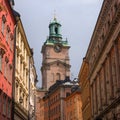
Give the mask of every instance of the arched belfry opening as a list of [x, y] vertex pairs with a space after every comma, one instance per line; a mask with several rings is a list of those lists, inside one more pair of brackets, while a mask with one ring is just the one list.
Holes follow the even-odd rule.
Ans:
[[56, 74], [57, 80], [61, 80], [61, 76], [60, 73], [58, 73]]
[[58, 34], [58, 27], [55, 27], [55, 34]]

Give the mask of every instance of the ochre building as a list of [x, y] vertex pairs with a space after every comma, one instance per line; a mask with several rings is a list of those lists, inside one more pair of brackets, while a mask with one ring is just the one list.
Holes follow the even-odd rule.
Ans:
[[104, 0], [95, 28], [86, 54], [86, 61], [88, 62], [89, 66], [88, 79], [90, 82], [91, 103], [92, 113], [92, 120], [96, 119], [97, 120], [119, 120], [120, 118], [120, 0]]
[[[43, 45], [42, 48], [41, 52], [43, 57], [42, 58], [42, 65], [41, 69], [42, 77], [42, 86], [41, 88], [36, 90], [36, 95], [37, 93], [36, 99], [36, 103], [37, 105], [36, 110], [36, 114], [37, 120], [40, 120], [37, 118], [41, 117], [41, 119], [45, 117], [47, 117], [47, 115], [43, 116], [44, 114], [41, 115], [41, 111], [44, 109], [46, 110], [47, 108], [43, 108], [43, 107], [39, 105], [41, 105], [43, 104], [41, 99], [43, 98], [45, 94], [52, 85], [56, 83], [56, 80], [63, 80], [67, 77], [65, 76], [70, 76], [70, 70], [71, 64], [70, 66], [69, 49], [70, 47], [66, 38], [64, 41], [61, 34], [61, 25], [57, 20], [55, 16], [51, 23], [50, 21], [49, 28], [49, 35]], [[37, 107], [40, 106], [39, 108]], [[40, 113], [40, 117], [39, 115]]]
[[[14, 97], [15, 101], [14, 102], [14, 119], [17, 120], [28, 120], [28, 119], [31, 115], [30, 116], [31, 111], [28, 111], [32, 106], [29, 105], [32, 104], [31, 97], [32, 93], [30, 94], [31, 91], [30, 90], [32, 82], [31, 75], [33, 75], [35, 79], [36, 78], [36, 74], [34, 70], [34, 75], [32, 72], [30, 75], [30, 66], [33, 66], [34, 62], [31, 61], [32, 57], [32, 50], [31, 50], [29, 45], [27, 39], [22, 22], [20, 18], [20, 16], [16, 11], [15, 14], [17, 23], [16, 30], [16, 42], [15, 59], [15, 75], [14, 92], [15, 90]], [[32, 81], [35, 82], [35, 80]], [[33, 69], [35, 70], [34, 67]], [[34, 86], [33, 87], [34, 89]]]
[[65, 101], [65, 120], [83, 120], [82, 113], [82, 106], [81, 95], [81, 91], [79, 86], [77, 84], [75, 87], [74, 85], [71, 89], [71, 91], [70, 95], [66, 96]]
[[78, 83], [75, 83], [68, 78], [70, 77], [66, 77], [66, 79], [64, 80], [57, 80], [56, 83], [51, 86], [48, 91], [43, 98], [44, 102], [44, 120], [64, 120], [66, 119], [65, 106], [65, 98], [69, 95], [71, 94], [71, 88], [74, 86], [78, 86]]
[[79, 84], [81, 88], [81, 94], [82, 106], [82, 110], [83, 120], [91, 120], [91, 115], [92, 111], [91, 113], [91, 108], [90, 93], [90, 83], [88, 79], [88, 75], [89, 69], [88, 63], [86, 62], [86, 58], [84, 58], [83, 61], [83, 63], [82, 63], [78, 77], [79, 81]]

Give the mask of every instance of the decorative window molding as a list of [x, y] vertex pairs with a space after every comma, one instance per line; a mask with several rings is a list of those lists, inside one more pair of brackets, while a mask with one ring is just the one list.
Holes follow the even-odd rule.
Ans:
[[59, 79], [60, 81], [61, 77], [60, 73], [57, 73], [56, 75], [58, 81]]
[[10, 28], [7, 24], [7, 31], [10, 32]]
[[5, 58], [6, 63], [10, 62], [9, 61], [8, 57], [6, 55]]
[[2, 26], [1, 30], [4, 35], [5, 25], [6, 19], [4, 15], [2, 17]]
[[0, 48], [0, 54], [2, 57], [2, 59], [5, 53], [5, 50], [2, 48]]
[[6, 22], [6, 18], [3, 14], [2, 19], [2, 21], [5, 23]]
[[13, 34], [11, 32], [10, 37], [12, 41], [14, 38]]
[[10, 38], [10, 28], [7, 24], [6, 36], [6, 41], [8, 42]]
[[11, 64], [9, 64], [9, 68], [12, 69], [13, 68]]

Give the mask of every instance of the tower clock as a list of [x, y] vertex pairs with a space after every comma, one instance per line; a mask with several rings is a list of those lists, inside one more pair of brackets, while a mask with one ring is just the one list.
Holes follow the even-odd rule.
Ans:
[[57, 20], [55, 17], [52, 22], [49, 25], [49, 36], [45, 42], [44, 43], [42, 47], [42, 48], [41, 52], [43, 56], [42, 63], [41, 71], [42, 75], [42, 87], [48, 90], [50, 86], [54, 84], [56, 81], [57, 80], [64, 80], [66, 76], [70, 76], [70, 67], [69, 50], [70, 46], [68, 45], [68, 41], [62, 39], [61, 30], [61, 25]]

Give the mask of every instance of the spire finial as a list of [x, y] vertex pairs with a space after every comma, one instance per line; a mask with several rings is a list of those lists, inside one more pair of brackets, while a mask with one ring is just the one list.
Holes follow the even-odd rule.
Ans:
[[54, 10], [54, 21], [58, 20], [56, 18], [56, 10]]

